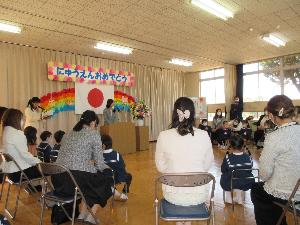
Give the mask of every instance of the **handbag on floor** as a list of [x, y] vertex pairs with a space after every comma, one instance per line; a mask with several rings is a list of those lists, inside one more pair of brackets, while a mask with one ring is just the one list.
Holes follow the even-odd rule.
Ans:
[[[66, 215], [62, 207], [55, 204], [52, 208], [51, 218], [51, 222], [53, 225], [57, 225], [65, 223], [69, 221], [70, 221]], [[64, 208], [69, 215], [71, 217], [72, 217], [73, 207], [73, 202], [69, 203], [67, 203], [63, 205]], [[79, 200], [77, 200], [76, 205], [75, 214], [75, 218], [77, 218], [79, 214], [79, 205], [81, 201]]]

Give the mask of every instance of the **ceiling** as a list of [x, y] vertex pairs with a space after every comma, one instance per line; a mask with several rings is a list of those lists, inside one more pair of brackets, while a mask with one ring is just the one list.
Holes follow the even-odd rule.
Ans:
[[[216, 1], [234, 12], [234, 18], [224, 21], [190, 4], [190, 0], [40, 0], [0, 0], [0, 20], [12, 22], [21, 25], [23, 29], [21, 34], [15, 34], [0, 32], [0, 41], [5, 41], [70, 52], [105, 58], [185, 71], [196, 71], [219, 67], [225, 63], [236, 64], [300, 52], [300, 0], [220, 0]], [[133, 54], [126, 56], [102, 52], [93, 48], [97, 41], [105, 41], [134, 48]], [[279, 48], [270, 45], [261, 40], [260, 36], [266, 33], [274, 33], [283, 39], [287, 41], [287, 46]], [[194, 62], [194, 66], [189, 68], [170, 65], [168, 61], [174, 57], [188, 59]]]

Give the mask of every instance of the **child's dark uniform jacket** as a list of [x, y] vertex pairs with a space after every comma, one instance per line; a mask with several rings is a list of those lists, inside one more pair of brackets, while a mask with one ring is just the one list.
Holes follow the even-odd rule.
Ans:
[[229, 139], [231, 137], [231, 133], [232, 133], [231, 129], [227, 128], [223, 128], [219, 130], [218, 136], [218, 140], [219, 144], [226, 144], [225, 141]]
[[[253, 163], [252, 159], [249, 154], [244, 153], [242, 154], [235, 154], [227, 152], [225, 157], [221, 166], [221, 168], [222, 176], [221, 174], [220, 184], [224, 191], [231, 191], [231, 182], [232, 170], [241, 169], [252, 169], [253, 165]], [[254, 179], [236, 179], [238, 180], [233, 180], [233, 189], [239, 189], [244, 191], [249, 190], [254, 182], [255, 182]], [[252, 171], [237, 171], [239, 172], [234, 172], [234, 176], [240, 178], [251, 177], [253, 176]]]
[[46, 142], [42, 142], [38, 145], [37, 150], [43, 153], [44, 155], [44, 162], [45, 162], [49, 163], [50, 161], [50, 157], [52, 149], [52, 147]]
[[202, 130], [208, 131], [207, 132], [210, 137], [211, 137], [211, 134], [212, 130], [211, 126], [205, 126], [202, 124], [200, 124], [198, 128]]
[[107, 165], [114, 171], [115, 179], [116, 183], [123, 182], [125, 182], [126, 172], [125, 167], [125, 163], [121, 155], [116, 151], [112, 149], [108, 149], [103, 151], [103, 155], [106, 166]]
[[[127, 189], [126, 191], [125, 187], [124, 185], [123, 191], [128, 193], [132, 178], [132, 175], [126, 171], [125, 166], [126, 168], [125, 163], [123, 159], [121, 154], [120, 154], [116, 151], [112, 149], [108, 149], [103, 151], [103, 155], [105, 163], [112, 169], [113, 169], [114, 173], [115, 183], [117, 184], [121, 182], [125, 182], [127, 185]], [[112, 176], [110, 175], [112, 175], [109, 171], [105, 170], [104, 173], [106, 175]]]
[[60, 149], [61, 145], [62, 144], [55, 144], [53, 147], [52, 151], [51, 152], [52, 160], [55, 162], [58, 156], [58, 153]]
[[243, 128], [245, 127], [241, 128], [240, 132], [239, 133], [244, 139], [249, 140], [251, 139], [252, 133], [252, 129], [248, 128]]

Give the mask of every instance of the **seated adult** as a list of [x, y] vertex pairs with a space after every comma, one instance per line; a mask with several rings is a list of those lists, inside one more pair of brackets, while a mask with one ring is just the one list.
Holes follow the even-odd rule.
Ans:
[[219, 108], [217, 109], [216, 110], [214, 118], [213, 116], [212, 127], [211, 125], [212, 131], [212, 135], [211, 137], [213, 141], [214, 141], [218, 140], [220, 129], [223, 128], [223, 122], [225, 121], [225, 117], [223, 117], [222, 112], [223, 111]]
[[[7, 153], [13, 157], [20, 167], [28, 177], [30, 179], [37, 178], [41, 176], [36, 166], [36, 164], [40, 162], [40, 160], [36, 158], [28, 151], [27, 142], [26, 138], [22, 130], [24, 124], [23, 115], [21, 111], [16, 109], [7, 109], [4, 114], [2, 119], [3, 133], [3, 152]], [[19, 182], [21, 173], [16, 165], [12, 162], [4, 162], [2, 168], [4, 173], [8, 173], [8, 177], [14, 182]]]
[[24, 135], [26, 136], [28, 149], [30, 153], [34, 156], [38, 155], [37, 154], [36, 144], [37, 138], [37, 130], [36, 128], [31, 126], [27, 126], [24, 130]]
[[257, 128], [257, 129], [254, 134], [254, 141], [258, 149], [262, 147], [258, 145], [259, 140], [260, 141], [262, 141], [264, 140], [265, 132], [265, 122], [269, 120], [268, 111], [266, 107], [264, 110], [264, 114], [260, 116], [259, 120], [256, 122]]
[[[100, 172], [109, 167], [104, 162], [101, 138], [99, 132], [95, 129], [100, 121], [94, 111], [87, 110], [82, 115], [78, 123], [74, 126], [73, 131], [65, 135], [62, 141], [56, 163], [60, 164], [68, 168], [74, 176], [76, 181], [81, 189], [89, 207], [90, 207], [95, 215], [100, 205], [102, 207], [106, 206], [107, 201], [112, 195], [111, 187], [113, 182], [111, 178], [107, 177]], [[61, 194], [70, 195], [74, 195], [74, 187], [69, 179], [67, 179], [65, 173], [57, 176], [53, 176], [52, 179], [56, 192]], [[91, 214], [89, 213], [85, 204], [83, 204], [78, 219], [95, 224], [96, 222]]]
[[[286, 203], [296, 183], [300, 176], [300, 126], [293, 122], [292, 119], [294, 115], [294, 106], [291, 99], [284, 95], [276, 95], [268, 101], [267, 108], [270, 120], [278, 126], [276, 130], [266, 135], [264, 147], [260, 159], [260, 167], [259, 165], [261, 179], [265, 182], [253, 185], [251, 192], [251, 198], [254, 205], [254, 212], [257, 225], [274, 225], [278, 221], [283, 209], [272, 202], [277, 201], [281, 203]], [[287, 225], [285, 217], [280, 225]], [[297, 196], [299, 197], [300, 192], [298, 191]]]
[[[155, 155], [155, 159], [157, 170], [162, 173], [177, 173], [200, 172], [207, 172], [209, 169], [213, 161], [213, 154], [211, 142], [207, 132], [193, 127], [194, 122], [195, 110], [193, 102], [189, 98], [181, 97], [176, 100], [174, 107], [172, 118], [171, 128], [167, 130], [160, 132], [157, 142]], [[187, 206], [200, 204], [204, 202], [208, 199], [209, 187], [208, 185], [197, 187], [174, 187], [163, 185], [162, 187], [164, 199], [175, 205]]]

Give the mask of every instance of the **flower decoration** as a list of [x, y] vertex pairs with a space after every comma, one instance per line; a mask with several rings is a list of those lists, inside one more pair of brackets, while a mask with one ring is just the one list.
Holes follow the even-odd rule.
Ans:
[[131, 105], [131, 113], [133, 117], [133, 119], [144, 119], [146, 117], [151, 116], [151, 111], [149, 107], [143, 102], [145, 101], [136, 101], [135, 103]]

